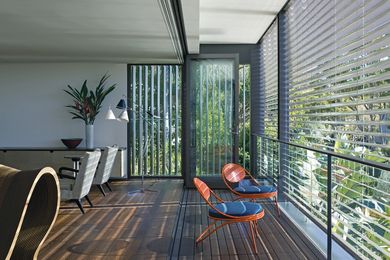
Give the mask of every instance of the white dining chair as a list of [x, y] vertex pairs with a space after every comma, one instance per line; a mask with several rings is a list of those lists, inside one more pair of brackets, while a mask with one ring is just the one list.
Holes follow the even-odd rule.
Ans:
[[65, 167], [61, 167], [59, 170], [61, 197], [61, 201], [74, 201], [78, 206], [83, 214], [85, 213], [82, 204], [82, 199], [85, 198], [92, 208], [93, 205], [88, 196], [95, 174], [99, 161], [101, 154], [100, 150], [96, 150], [92, 152], [86, 152], [85, 156], [81, 160], [80, 168], [78, 170], [76, 169]]
[[110, 147], [106, 147], [103, 152], [93, 181], [93, 185], [97, 185], [97, 186], [103, 195], [104, 197], [106, 194], [102, 185], [105, 184], [109, 190], [109, 191], [113, 191], [109, 185], [108, 181], [110, 177], [118, 150], [118, 147], [114, 146]]

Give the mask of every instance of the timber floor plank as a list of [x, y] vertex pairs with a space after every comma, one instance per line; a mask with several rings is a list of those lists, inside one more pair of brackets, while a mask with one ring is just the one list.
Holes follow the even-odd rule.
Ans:
[[294, 224], [286, 218], [284, 217], [278, 219], [278, 224], [282, 225], [285, 231], [291, 238], [294, 242], [300, 253], [304, 254], [306, 259], [324, 259], [323, 255], [314, 247], [308, 239], [305, 239], [304, 235], [299, 231], [295, 228], [292, 227]]
[[[249, 238], [250, 230], [247, 223], [243, 224], [241, 223], [225, 226], [203, 241], [197, 246], [204, 251], [195, 250], [195, 259], [325, 259], [308, 241], [302, 234], [292, 228], [284, 215], [278, 216], [271, 201], [260, 201], [265, 210], [265, 217], [259, 221], [258, 226], [260, 237], [257, 242], [258, 255], [254, 254], [252, 250], [252, 246]], [[190, 219], [187, 221], [183, 221], [183, 225], [199, 225], [196, 229], [196, 237], [206, 228], [210, 221], [207, 217], [208, 212], [208, 208], [207, 204], [200, 200], [196, 200], [196, 197], [189, 195], [187, 202], [187, 214], [184, 216]], [[233, 196], [228, 191], [220, 190], [216, 190], [217, 194], [224, 200], [232, 200]], [[188, 211], [192, 211], [199, 215], [200, 211], [202, 215], [202, 220], [193, 222], [192, 220], [194, 216]], [[188, 190], [189, 193], [193, 192], [197, 194], [197, 190]], [[200, 204], [201, 210], [199, 210], [199, 206], [193, 205], [197, 203]], [[190, 227], [182, 227], [185, 229]], [[292, 232], [291, 236], [289, 232]]]
[[82, 215], [76, 205], [69, 203], [62, 203], [59, 215], [53, 229], [39, 254], [39, 259], [166, 259], [170, 253], [168, 249], [172, 238], [172, 231], [176, 224], [175, 222], [177, 211], [180, 205], [183, 184], [181, 180], [164, 180], [159, 182], [151, 181], [146, 181], [146, 187], [153, 184], [152, 188], [158, 192], [146, 192], [142, 194], [127, 195], [128, 191], [139, 187], [140, 181], [114, 182], [111, 185], [113, 192], [108, 192], [105, 197], [95, 188], [91, 190], [90, 197], [94, 206], [93, 208], [85, 206], [86, 214]]
[[[183, 230], [179, 256], [180, 259], [193, 259], [194, 255], [195, 255], [194, 251], [195, 247], [194, 232], [195, 234], [195, 216], [196, 216], [195, 212], [189, 209], [190, 206], [186, 205], [186, 210], [184, 215], [183, 224]], [[189, 194], [188, 200], [193, 200], [196, 194], [195, 194], [191, 192]]]
[[[262, 203], [266, 211], [268, 212], [266, 221], [269, 222], [264, 227], [268, 236], [272, 236], [274, 240], [273, 239], [273, 244], [276, 251], [278, 251], [280, 255], [289, 255], [291, 259], [306, 259], [306, 257], [299, 249], [292, 238], [290, 237], [278, 222], [284, 217], [283, 215], [279, 216], [275, 212], [274, 208], [274, 204], [268, 201]], [[289, 241], [282, 246], [278, 242], [278, 241]], [[280, 246], [274, 246], [278, 244]]]
[[[146, 180], [145, 186], [157, 191], [140, 194], [128, 195], [128, 191], [134, 190], [140, 187], [140, 182], [136, 180], [111, 182], [111, 186], [113, 190], [104, 197], [96, 187], [92, 188], [89, 196], [95, 206], [91, 208], [84, 202], [86, 214], [82, 215], [76, 205], [72, 203], [62, 203], [59, 216], [37, 259], [102, 259], [106, 260], [119, 259], [257, 259], [325, 259], [310, 243], [293, 225], [285, 216], [278, 217], [275, 213], [273, 206], [269, 201], [260, 202], [265, 209], [265, 217], [257, 223], [261, 239], [257, 241], [258, 254], [253, 254], [251, 243], [249, 237], [249, 228], [247, 223], [226, 225], [197, 245], [195, 241], [200, 234], [211, 222], [208, 216], [209, 207], [200, 196], [196, 190], [183, 188], [182, 180], [163, 179], [161, 180]], [[223, 190], [217, 190], [218, 195], [225, 200], [232, 200], [232, 194]]]
[[189, 194], [188, 190], [184, 190], [183, 193], [179, 208], [177, 214], [178, 214], [176, 221], [176, 225], [172, 233], [173, 240], [171, 242], [170, 249], [171, 247], [170, 254], [173, 259], [178, 259], [179, 254], [181, 245], [181, 241], [183, 230], [184, 223], [183, 225], [183, 223], [186, 209], [185, 205], [183, 205], [188, 198], [188, 194]]

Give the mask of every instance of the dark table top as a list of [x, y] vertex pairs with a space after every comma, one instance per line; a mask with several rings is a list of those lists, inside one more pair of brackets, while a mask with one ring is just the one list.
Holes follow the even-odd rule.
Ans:
[[64, 156], [64, 158], [71, 159], [73, 161], [79, 161], [85, 156], [79, 155], [66, 155], [68, 156]]

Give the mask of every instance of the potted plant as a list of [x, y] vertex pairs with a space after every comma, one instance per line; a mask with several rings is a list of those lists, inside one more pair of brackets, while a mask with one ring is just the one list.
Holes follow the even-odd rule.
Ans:
[[73, 99], [73, 104], [65, 107], [71, 108], [69, 112], [73, 115], [72, 119], [80, 119], [85, 122], [86, 140], [86, 147], [90, 149], [94, 147], [93, 140], [93, 125], [96, 118], [102, 106], [102, 103], [106, 96], [116, 88], [116, 83], [106, 88], [106, 82], [110, 75], [105, 74], [100, 80], [99, 84], [94, 91], [88, 89], [87, 84], [87, 80], [84, 81], [80, 90], [79, 90], [68, 85], [68, 89], [63, 90], [70, 95]]

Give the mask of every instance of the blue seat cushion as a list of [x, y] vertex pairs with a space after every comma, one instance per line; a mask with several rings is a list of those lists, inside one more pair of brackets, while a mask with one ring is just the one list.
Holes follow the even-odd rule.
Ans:
[[[247, 216], [257, 214], [261, 212], [263, 210], [261, 205], [257, 203], [238, 201], [234, 202], [231, 202], [219, 203], [215, 205], [215, 208], [224, 213], [229, 215], [236, 216]], [[209, 215], [213, 217], [220, 218], [227, 218], [227, 217], [219, 213], [215, 210], [211, 208], [210, 210], [209, 208]]]
[[277, 189], [273, 186], [265, 186], [267, 185], [262, 186], [256, 185], [251, 182], [248, 180], [242, 180], [241, 182], [240, 180], [238, 187], [234, 188], [235, 191], [239, 193], [248, 194], [258, 194], [275, 192], [276, 190]]

